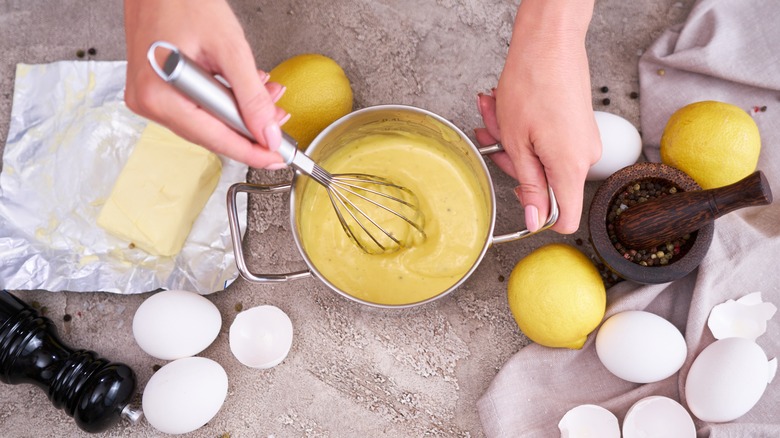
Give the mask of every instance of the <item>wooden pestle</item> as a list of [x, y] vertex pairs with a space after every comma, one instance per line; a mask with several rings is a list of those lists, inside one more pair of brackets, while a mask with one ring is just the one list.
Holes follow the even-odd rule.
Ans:
[[619, 215], [615, 223], [615, 231], [618, 239], [625, 247], [633, 249], [648, 249], [664, 244], [684, 235], [695, 231], [725, 214], [745, 207], [765, 205], [772, 203], [772, 193], [768, 182], [762, 171], [757, 171], [747, 177], [733, 184], [715, 189], [680, 192], [644, 202], [628, 208]]

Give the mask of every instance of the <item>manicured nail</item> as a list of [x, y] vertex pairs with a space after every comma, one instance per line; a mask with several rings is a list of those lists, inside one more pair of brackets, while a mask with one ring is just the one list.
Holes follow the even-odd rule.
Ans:
[[280, 127], [277, 123], [271, 123], [265, 127], [263, 133], [265, 137], [266, 144], [271, 151], [275, 151], [278, 150], [281, 144], [282, 137], [282, 133]]
[[282, 86], [275, 94], [276, 95], [272, 96], [272, 100], [275, 104], [283, 96], [286, 90], [286, 86]]
[[282, 126], [291, 118], [291, 114], [289, 113], [288, 113], [278, 122], [280, 126]]
[[524, 207], [524, 212], [526, 224], [527, 229], [531, 232], [536, 232], [540, 227], [539, 225], [538, 210], [535, 206], [529, 205]]
[[279, 162], [275, 163], [272, 163], [264, 167], [266, 168], [263, 169], [270, 170], [278, 170], [285, 169], [289, 166], [283, 162]]
[[483, 112], [482, 103], [482, 99], [484, 95], [483, 93], [478, 93], [477, 100], [477, 105], [478, 111], [480, 114], [480, 115], [484, 117]]
[[265, 84], [270, 80], [270, 74], [266, 72], [263, 72], [263, 76], [261, 78], [262, 83]]
[[495, 88], [495, 87], [491, 89], [491, 93], [494, 97], [496, 96], [497, 88]]

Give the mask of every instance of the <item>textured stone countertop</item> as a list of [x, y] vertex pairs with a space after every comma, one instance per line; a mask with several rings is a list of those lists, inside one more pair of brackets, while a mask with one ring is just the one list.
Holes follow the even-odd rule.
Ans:
[[[569, 236], [547, 233], [490, 248], [475, 273], [457, 291], [433, 303], [407, 310], [376, 310], [344, 299], [313, 278], [280, 284], [260, 285], [238, 280], [226, 289], [208, 296], [219, 308], [224, 322], [217, 340], [200, 355], [218, 361], [229, 376], [228, 396], [220, 412], [204, 427], [188, 435], [200, 437], [358, 437], [483, 436], [475, 404], [504, 362], [529, 342], [517, 328], [506, 304], [506, 279], [515, 263], [532, 250], [551, 241], [567, 242], [592, 255], [585, 224], [587, 207], [579, 233]], [[306, 52], [319, 52], [338, 60], [352, 81], [356, 108], [385, 103], [413, 104], [445, 116], [469, 134], [480, 124], [475, 95], [495, 87], [507, 48], [517, 3], [496, 0], [376, 1], [233, 0], [233, 5], [252, 43], [259, 67], [269, 69], [287, 57]], [[0, 150], [5, 145], [12, 102], [15, 64], [75, 60], [77, 51], [96, 48], [95, 60], [122, 60], [125, 56], [121, 1], [6, 1], [0, 3]], [[667, 26], [683, 21], [694, 0], [655, 0], [646, 1], [598, 0], [587, 40], [595, 109], [619, 114], [639, 127], [639, 104], [629, 93], [638, 91], [637, 58]], [[102, 356], [132, 366], [142, 389], [161, 361], [148, 356], [135, 344], [131, 328], [134, 311], [149, 294], [131, 295], [14, 290], [15, 295], [44, 307], [67, 345], [95, 350]], [[240, 305], [245, 309], [268, 303], [283, 309], [292, 319], [295, 335], [291, 353], [281, 365], [267, 371], [243, 367], [230, 353], [227, 331]], [[275, 273], [304, 267], [292, 239], [287, 196], [251, 200], [245, 244], [255, 266]], [[43, 391], [31, 385], [1, 385], [0, 390], [0, 435], [8, 437], [85, 436], [65, 413], [53, 407]], [[497, 231], [506, 232], [519, 228], [521, 211], [512, 192], [513, 182], [490, 163], [499, 205]], [[160, 436], [147, 422], [132, 426], [124, 422], [100, 436]], [[250, 182], [283, 181], [290, 178], [286, 170], [267, 174], [251, 171]], [[586, 206], [598, 183], [587, 183]]]

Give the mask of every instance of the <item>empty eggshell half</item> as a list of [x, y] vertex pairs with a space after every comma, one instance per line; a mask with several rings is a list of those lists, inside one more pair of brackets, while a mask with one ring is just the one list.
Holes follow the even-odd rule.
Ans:
[[182, 434], [194, 431], [209, 422], [221, 408], [227, 395], [228, 379], [226, 372], [218, 363], [210, 359], [199, 357], [187, 357], [168, 363], [152, 375], [144, 390], [142, 398], [143, 412], [148, 422], [159, 431], [169, 434]]
[[620, 438], [620, 429], [616, 416], [608, 410], [600, 406], [589, 404], [584, 404], [571, 409], [563, 416], [558, 425], [562, 438]]
[[713, 308], [708, 319], [708, 326], [716, 339], [722, 339], [732, 337], [740, 337], [755, 340], [767, 331], [767, 322], [776, 313], [777, 309], [772, 303], [762, 301], [761, 292], [754, 292], [736, 300], [729, 300]]
[[624, 419], [622, 431], [624, 438], [642, 438], [653, 437], [676, 438], [696, 438], [696, 430], [693, 420], [684, 407], [674, 400], [663, 396], [649, 396], [638, 401], [630, 408]]
[[271, 368], [282, 362], [289, 353], [293, 338], [293, 327], [290, 318], [279, 308], [268, 305], [264, 305], [245, 310], [237, 315], [229, 330], [229, 341], [231, 350], [235, 357], [244, 365], [254, 368]]
[[197, 293], [181, 290], [169, 290], [155, 293], [144, 301], [137, 309], [133, 319], [133, 335], [140, 348], [153, 357], [164, 360], [173, 360], [196, 355], [208, 347], [218, 336], [222, 322], [219, 310], [212, 302]]

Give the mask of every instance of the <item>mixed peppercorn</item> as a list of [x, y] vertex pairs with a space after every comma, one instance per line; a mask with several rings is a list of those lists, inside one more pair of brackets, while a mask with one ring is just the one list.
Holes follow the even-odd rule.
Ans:
[[607, 229], [610, 240], [617, 251], [627, 260], [642, 266], [663, 266], [673, 262], [682, 257], [690, 248], [693, 242], [689, 233], [664, 244], [655, 247], [638, 249], [625, 247], [616, 236], [615, 223], [621, 213], [631, 207], [643, 202], [676, 193], [680, 189], [669, 181], [658, 179], [644, 179], [629, 184], [619, 193], [610, 205], [607, 218]]

